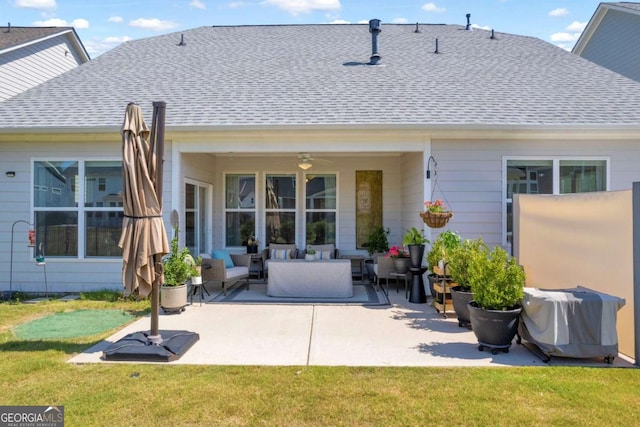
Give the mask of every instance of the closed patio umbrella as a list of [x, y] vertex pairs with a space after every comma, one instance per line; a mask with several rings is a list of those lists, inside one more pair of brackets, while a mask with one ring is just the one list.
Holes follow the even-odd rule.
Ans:
[[165, 103], [154, 103], [153, 134], [146, 125], [140, 107], [133, 103], [127, 105], [121, 132], [122, 136], [124, 207], [123, 229], [119, 245], [123, 250], [123, 262], [122, 279], [126, 295], [136, 291], [143, 297], [152, 294], [152, 313], [150, 338], [158, 336], [158, 308], [159, 304], [158, 289], [163, 280], [161, 258], [170, 251], [162, 216], [162, 166], [164, 129], [160, 127], [160, 132], [156, 132], [157, 118], [164, 124], [164, 113]]

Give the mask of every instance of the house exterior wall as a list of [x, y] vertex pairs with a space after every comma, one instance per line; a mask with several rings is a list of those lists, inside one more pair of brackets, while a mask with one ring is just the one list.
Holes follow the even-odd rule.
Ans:
[[617, 11], [609, 8], [599, 23], [596, 31], [592, 34], [584, 48], [579, 54], [589, 60], [637, 81], [640, 81], [640, 46], [636, 41], [640, 39], [640, 14]]
[[[503, 157], [519, 157], [542, 158], [560, 157], [568, 159], [588, 157], [603, 157], [609, 159], [609, 190], [617, 190], [630, 189], [633, 182], [640, 179], [638, 140], [630, 140], [613, 142], [600, 139], [596, 140], [581, 139], [577, 140], [545, 139], [482, 140], [469, 138], [464, 140], [450, 140], [434, 139], [432, 143], [432, 153], [438, 164], [438, 190], [434, 191], [433, 198], [443, 198], [455, 213], [445, 229], [451, 229], [457, 232], [464, 238], [482, 237], [488, 245], [504, 245], [503, 236], [503, 220], [505, 185], [503, 178]], [[433, 238], [439, 231], [434, 231]]]
[[[431, 199], [442, 198], [456, 213], [446, 228], [435, 230], [425, 229], [432, 241], [441, 230], [450, 229], [459, 232], [463, 238], [481, 237], [490, 245], [503, 245], [504, 199], [503, 165], [506, 157], [559, 157], [596, 156], [609, 160], [609, 190], [630, 189], [633, 181], [640, 181], [638, 138], [611, 133], [610, 139], [602, 135], [589, 139], [585, 133], [571, 137], [536, 135], [529, 137], [516, 133], [508, 135], [493, 133], [483, 136], [463, 135], [406, 138], [406, 144], [386, 143], [354, 153], [353, 141], [326, 145], [327, 152], [312, 152], [316, 160], [310, 173], [335, 173], [338, 178], [338, 247], [345, 253], [366, 253], [355, 249], [355, 170], [383, 170], [383, 225], [391, 229], [390, 244], [400, 244], [405, 230], [413, 226], [423, 226], [417, 214], [432, 188]], [[184, 211], [184, 185], [187, 178], [211, 185], [210, 201], [211, 228], [207, 231], [209, 249], [223, 247], [224, 173], [257, 173], [258, 204], [262, 203], [264, 173], [296, 173], [300, 183], [304, 173], [296, 167], [298, 150], [284, 154], [257, 152], [226, 155], [232, 146], [237, 150], [243, 145], [228, 141], [222, 146], [212, 142], [176, 143], [174, 134], [166, 139], [164, 167], [164, 218], [169, 234], [171, 210]], [[57, 136], [26, 134], [13, 138], [0, 135], [0, 226], [0, 266], [0, 290], [9, 290], [11, 227], [16, 220], [32, 221], [32, 163], [34, 159], [76, 159], [89, 160], [121, 158], [121, 138], [116, 132], [107, 134], [73, 134]], [[46, 270], [48, 291], [73, 292], [108, 288], [121, 289], [121, 260], [117, 258], [89, 259], [63, 259], [47, 258]], [[33, 263], [33, 254], [26, 246], [27, 224], [17, 224], [15, 229], [12, 291], [44, 292], [44, 270]], [[428, 180], [424, 177], [426, 152], [414, 151], [418, 147], [430, 151], [437, 162], [437, 175]], [[297, 244], [302, 245], [305, 239], [301, 223], [297, 229]], [[302, 212], [303, 201], [299, 190], [298, 212]], [[15, 171], [15, 178], [6, 177], [5, 171]], [[262, 225], [263, 219], [258, 208], [257, 224]], [[264, 242], [263, 232], [259, 226], [259, 239]], [[336, 152], [345, 145], [348, 153]], [[408, 152], [392, 151], [404, 147]], [[253, 145], [245, 150], [257, 150]], [[176, 158], [178, 167], [173, 167]]]
[[73, 46], [65, 36], [61, 35], [10, 51], [0, 56], [0, 101], [7, 99], [76, 67], [82, 63]]

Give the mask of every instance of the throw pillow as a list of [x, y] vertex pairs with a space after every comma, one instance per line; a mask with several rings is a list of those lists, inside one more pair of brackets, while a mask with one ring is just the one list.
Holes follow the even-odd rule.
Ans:
[[213, 250], [212, 253], [212, 258], [215, 259], [221, 259], [225, 261], [225, 268], [230, 268], [234, 267], [234, 264], [227, 250]]
[[270, 258], [273, 259], [286, 259], [290, 258], [291, 249], [272, 249], [270, 254]]
[[332, 251], [317, 251], [316, 254], [316, 259], [325, 259], [323, 260], [331, 259], [332, 257]]

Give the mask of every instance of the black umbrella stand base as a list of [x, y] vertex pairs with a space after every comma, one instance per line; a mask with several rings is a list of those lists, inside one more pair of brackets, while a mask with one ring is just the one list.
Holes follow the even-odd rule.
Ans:
[[103, 359], [109, 361], [132, 361], [155, 362], [169, 362], [177, 360], [199, 340], [199, 336], [196, 332], [182, 331], [160, 330], [159, 333], [162, 338], [162, 342], [159, 346], [151, 344], [148, 338], [150, 332], [138, 332], [132, 333], [122, 338], [109, 346], [103, 353]]

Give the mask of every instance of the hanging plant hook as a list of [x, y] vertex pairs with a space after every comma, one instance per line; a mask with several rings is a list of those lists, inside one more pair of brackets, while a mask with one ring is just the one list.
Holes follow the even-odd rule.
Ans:
[[434, 171], [434, 176], [437, 175], [437, 162], [433, 156], [431, 156], [428, 158], [426, 174], [426, 179], [430, 179], [431, 177], [431, 175], [430, 164], [433, 163]]

